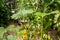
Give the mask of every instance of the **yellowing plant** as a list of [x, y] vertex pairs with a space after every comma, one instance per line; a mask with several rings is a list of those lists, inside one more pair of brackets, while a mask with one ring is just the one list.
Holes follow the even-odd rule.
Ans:
[[22, 33], [23, 35], [27, 35], [27, 34], [26, 30], [23, 30]]
[[28, 24], [26, 24], [25, 28], [29, 28], [31, 26]]
[[23, 36], [23, 40], [27, 40], [28, 36], [27, 38], [27, 35], [23, 35], [22, 38]]

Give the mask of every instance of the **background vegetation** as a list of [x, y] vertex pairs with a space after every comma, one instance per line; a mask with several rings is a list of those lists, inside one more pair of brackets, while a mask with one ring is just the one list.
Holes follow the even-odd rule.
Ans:
[[[3, 40], [60, 40], [60, 34], [59, 36], [60, 32], [60, 7], [59, 9], [60, 5], [60, 0], [1, 0], [0, 3], [0, 11], [1, 9], [0, 14], [0, 27], [1, 25], [0, 30], [1, 30], [0, 33], [0, 39]], [[8, 28], [5, 28], [6, 27]]]

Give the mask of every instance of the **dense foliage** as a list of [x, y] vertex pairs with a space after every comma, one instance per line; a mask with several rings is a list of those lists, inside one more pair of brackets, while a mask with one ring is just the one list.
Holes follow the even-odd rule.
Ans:
[[[17, 20], [19, 25], [17, 27], [16, 25], [14, 26], [12, 25], [11, 27], [11, 25], [7, 27], [9, 28], [3, 29], [5, 28], [0, 28], [5, 30], [2, 31], [1, 29], [1, 35], [2, 33], [1, 38], [3, 40], [12, 40], [12, 39], [16, 40], [21, 40], [19, 39], [23, 40], [21, 39], [26, 40], [39, 40], [37, 39], [42, 40], [59, 40], [60, 39], [58, 35], [59, 35], [60, 29], [60, 7], [59, 9], [60, 5], [60, 0], [17, 0], [13, 1], [13, 0], [7, 2], [9, 3], [7, 6], [6, 1], [1, 0], [0, 5], [1, 3], [0, 7], [1, 13], [0, 11], [1, 19], [0, 17], [1, 22], [0, 20], [0, 25], [6, 23], [10, 16], [12, 18], [10, 19]], [[5, 36], [4, 35], [3, 37], [4, 33], [6, 33]], [[12, 34], [17, 33], [14, 35]], [[13, 15], [11, 14], [14, 13]], [[11, 39], [9, 38], [13, 38]], [[9, 35], [6, 35], [7, 34]]]
[[[13, 12], [11, 12], [15, 9], [12, 8], [15, 6], [12, 6], [13, 4], [15, 2], [11, 1], [12, 0], [8, 1], [10, 0], [0, 0], [0, 26], [6, 24], [7, 24], [8, 20], [9, 20], [11, 15], [12, 15]], [[12, 4], [11, 2], [12, 2], [13, 2]]]
[[[18, 2], [18, 9], [17, 13], [12, 16], [12, 20], [13, 19], [17, 20], [15, 19], [21, 19], [21, 16], [23, 21], [25, 18], [25, 21], [28, 17], [30, 17], [28, 18], [33, 20], [39, 18], [41, 21], [43, 19], [44, 22], [43, 23], [44, 28], [46, 25], [51, 26], [53, 25], [54, 27], [55, 24], [59, 24], [60, 18], [59, 20], [60, 16], [60, 7], [59, 9], [60, 4], [59, 0], [20, 0], [16, 1]], [[33, 16], [28, 16], [28, 15], [32, 15]], [[42, 19], [40, 18], [38, 17], [42, 17]], [[36, 18], [35, 19], [35, 17], [36, 17]], [[51, 20], [51, 21], [50, 22], [50, 20]], [[49, 23], [50, 24], [48, 24], [48, 23]], [[46, 24], [46, 23], [47, 23], [47, 24]]]

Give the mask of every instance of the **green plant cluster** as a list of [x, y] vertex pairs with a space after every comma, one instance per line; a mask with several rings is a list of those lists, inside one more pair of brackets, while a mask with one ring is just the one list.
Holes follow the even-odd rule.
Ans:
[[[38, 37], [40, 40], [54, 40], [54, 37], [53, 37], [54, 35], [53, 36], [52, 35], [48, 33], [49, 31], [53, 31], [52, 34], [53, 34], [54, 31], [57, 31], [58, 32], [60, 31], [60, 8], [59, 7], [60, 7], [60, 0], [16, 0], [17, 3], [17, 8], [16, 9], [17, 9], [16, 13], [11, 16], [11, 19], [13, 19], [13, 20], [21, 19], [19, 20], [19, 23], [20, 24], [19, 27], [14, 28], [11, 26], [6, 29], [10, 31], [16, 30], [17, 32], [15, 36], [13, 36], [11, 35], [6, 37], [6, 39], [3, 39], [3, 40], [12, 40], [12, 39], [10, 39], [10, 37], [13, 38], [15, 40], [17, 39], [17, 40], [20, 40], [21, 37], [23, 38], [21, 40], [23, 39], [23, 40], [36, 40], [36, 37]], [[7, 13], [6, 15], [6, 17], [4, 15], [5, 19], [3, 18], [4, 22], [7, 22], [5, 21], [6, 18], [8, 19], [7, 17], [10, 15], [10, 12], [11, 12], [11, 8], [10, 8], [10, 5], [9, 8], [6, 6], [6, 8], [5, 8], [5, 6], [3, 6], [4, 8], [1, 8], [1, 9], [6, 9], [5, 11], [3, 10], [4, 11], [4, 13], [6, 12]], [[58, 36], [56, 40], [60, 39]], [[5, 3], [1, 1], [2, 3], [4, 3], [4, 5], [5, 5]], [[3, 15], [1, 14], [1, 19]], [[1, 21], [2, 24], [3, 22]], [[7, 12], [6, 10], [8, 10]], [[1, 32], [1, 33], [3, 33]], [[30, 32], [32, 32], [30, 33]], [[16, 37], [18, 37], [16, 38]], [[1, 5], [2, 6], [2, 5]], [[6, 8], [7, 8], [7, 9]], [[9, 8], [10, 8], [10, 9]], [[9, 13], [9, 14], [8, 13]], [[4, 14], [5, 15], [5, 14]], [[8, 15], [7, 15], [8, 14]], [[16, 29], [17, 28], [17, 29]], [[5, 31], [4, 31], [5, 32]], [[51, 33], [51, 32], [50, 33]], [[56, 33], [55, 33], [56, 34]], [[13, 38], [14, 37], [14, 38]], [[51, 38], [52, 37], [52, 38]]]
[[[18, 9], [17, 7], [18, 10], [16, 14], [12, 15], [12, 19], [16, 19], [14, 20], [19, 19], [24, 20], [28, 20], [28, 24], [29, 23], [32, 21], [33, 21], [35, 26], [37, 26], [36, 28], [38, 28], [38, 25], [37, 27], [38, 23], [40, 25], [39, 28], [41, 32], [41, 38], [43, 38], [42, 36], [44, 35], [42, 34], [48, 32], [46, 31], [53, 29], [51, 30], [55, 30], [59, 31], [60, 21], [60, 7], [59, 9], [60, 5], [60, 1], [59, 3], [60, 0], [18, 0]], [[44, 39], [40, 39], [42, 40]]]
[[41, 24], [43, 20], [43, 25], [46, 30], [48, 27], [53, 25], [54, 27], [54, 24], [56, 28], [57, 26], [56, 27], [57, 24], [60, 25], [59, 22], [60, 24], [60, 10], [59, 6], [60, 8], [60, 4], [59, 0], [17, 0], [18, 4], [18, 9], [17, 7], [18, 11], [16, 12], [17, 13], [11, 16], [13, 20], [14, 18], [15, 20], [18, 19], [27, 20], [25, 19], [32, 20], [40, 19], [41, 20]]

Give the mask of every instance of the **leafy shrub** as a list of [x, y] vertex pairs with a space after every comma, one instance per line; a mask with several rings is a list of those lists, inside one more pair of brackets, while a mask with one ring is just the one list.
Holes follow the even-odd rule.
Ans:
[[7, 2], [6, 0], [0, 0], [0, 26], [6, 24], [7, 24], [8, 20], [9, 20], [11, 15], [12, 15], [12, 12], [11, 12], [13, 8], [10, 6], [13, 4], [9, 3], [10, 1]]

